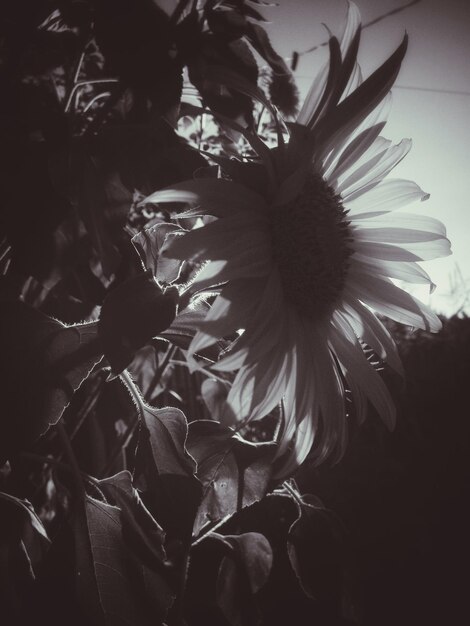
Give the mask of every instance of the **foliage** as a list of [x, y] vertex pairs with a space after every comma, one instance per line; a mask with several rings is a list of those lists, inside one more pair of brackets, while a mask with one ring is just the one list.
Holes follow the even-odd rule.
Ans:
[[[0, 149], [2, 156], [0, 239], [2, 321], [1, 346], [2, 413], [0, 419], [0, 589], [2, 615], [10, 625], [38, 622], [104, 625], [282, 624], [290, 612], [301, 623], [347, 624], [359, 619], [360, 593], [350, 584], [352, 567], [343, 523], [314, 496], [305, 495], [293, 479], [280, 483], [272, 479], [277, 415], [268, 415], [254, 427], [244, 425], [237, 431], [218, 421], [231, 376], [209, 379], [184, 367], [183, 355], [208, 309], [210, 299], [180, 297], [175, 281], [190, 282], [198, 264], [167, 259], [160, 254], [166, 243], [184, 231], [166, 205], [141, 204], [142, 197], [187, 178], [217, 176], [219, 164], [235, 171], [239, 160], [223, 160], [220, 153], [252, 155], [244, 134], [255, 126], [268, 144], [278, 129], [266, 116], [274, 103], [286, 117], [296, 112], [297, 96], [290, 71], [268, 41], [258, 0], [178, 1], [169, 15], [153, 0], [24, 0], [2, 6], [0, 77]], [[228, 346], [223, 341], [197, 355], [210, 363]], [[298, 483], [321, 492], [328, 479], [307, 480], [308, 467]], [[252, 163], [252, 185], [262, 184]]]

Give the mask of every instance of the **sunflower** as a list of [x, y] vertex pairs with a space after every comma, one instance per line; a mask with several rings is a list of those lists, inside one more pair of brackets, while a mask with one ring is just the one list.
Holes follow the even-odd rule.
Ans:
[[277, 148], [269, 149], [258, 137], [245, 134], [260, 157], [255, 163], [219, 159], [226, 177], [186, 181], [150, 195], [148, 202], [185, 202], [193, 206], [182, 216], [212, 216], [203, 226], [171, 239], [162, 252], [172, 259], [205, 261], [190, 287], [194, 291], [221, 288], [187, 353], [191, 365], [197, 366], [195, 355], [222, 337], [238, 336], [231, 346], [211, 368], [215, 371], [237, 371], [226, 402], [226, 414], [241, 420], [262, 418], [282, 402], [284, 425], [279, 441], [280, 475], [287, 475], [311, 453], [318, 463], [330, 455], [339, 459], [347, 441], [346, 388], [351, 392], [359, 422], [364, 421], [369, 401], [390, 429], [395, 425], [395, 407], [385, 383], [365, 355], [365, 344], [397, 371], [402, 372], [396, 346], [376, 313], [414, 327], [437, 331], [441, 325], [438, 317], [426, 306], [394, 284], [393, 279], [433, 285], [428, 275], [417, 262], [451, 254], [443, 223], [432, 218], [394, 210], [428, 197], [413, 181], [385, 178], [410, 149], [411, 142], [405, 139], [396, 145], [380, 136], [386, 120], [391, 90], [406, 50], [407, 36], [384, 64], [363, 81], [356, 59], [361, 29], [358, 9], [350, 2], [343, 34], [329, 39], [330, 60], [314, 82], [295, 123], [287, 124], [290, 139], [286, 142], [279, 128]]

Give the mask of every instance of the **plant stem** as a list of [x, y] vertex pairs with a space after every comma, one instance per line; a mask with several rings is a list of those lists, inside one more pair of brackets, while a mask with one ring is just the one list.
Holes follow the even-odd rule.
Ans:
[[152, 382], [146, 392], [146, 398], [150, 401], [153, 394], [166, 368], [170, 362], [176, 351], [177, 347], [170, 344], [167, 349], [163, 356], [160, 364], [157, 369], [153, 378]]
[[84, 498], [86, 494], [82, 474], [80, 469], [74, 452], [71, 445], [70, 440], [61, 419], [56, 425], [56, 429], [59, 435], [70, 465], [78, 495], [82, 498]]
[[85, 46], [82, 50], [78, 55], [74, 68], [73, 74], [71, 79], [69, 83], [64, 110], [65, 114], [69, 112], [73, 100], [75, 89], [81, 69], [82, 64], [85, 57]]
[[171, 622], [173, 626], [187, 626], [183, 615], [184, 613], [184, 598], [186, 586], [190, 555], [189, 556], [190, 548], [190, 542], [181, 561], [178, 583], [178, 593], [175, 600], [174, 607], [173, 618]]
[[101, 474], [106, 476], [111, 470], [114, 464], [118, 458], [121, 452], [126, 449], [129, 444], [136, 429], [140, 422], [139, 415], [137, 417], [123, 436], [118, 443], [113, 453], [107, 463]]
[[[52, 465], [64, 471], [73, 472], [73, 468], [69, 465], [51, 457], [39, 455], [34, 453], [26, 452], [22, 452], [21, 455], [24, 459], [33, 461], [44, 464]], [[94, 487], [97, 487], [98, 481], [97, 479], [83, 471], [80, 472], [82, 479], [87, 481], [94, 485]]]
[[128, 371], [124, 370], [120, 375], [120, 377], [130, 394], [137, 409], [137, 416], [125, 433], [118, 442], [114, 450], [102, 471], [99, 473], [106, 475], [111, 470], [119, 455], [129, 444], [136, 429], [144, 415], [145, 409], [145, 405], [140, 391], [132, 379]]

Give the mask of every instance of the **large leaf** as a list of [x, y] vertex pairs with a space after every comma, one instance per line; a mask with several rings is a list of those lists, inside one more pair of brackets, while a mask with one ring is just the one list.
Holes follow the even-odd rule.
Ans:
[[174, 54], [174, 35], [169, 16], [153, 0], [142, 0], [137, 3], [132, 0], [102, 0], [98, 3], [94, 3], [94, 33], [98, 44], [105, 57], [108, 71], [119, 76], [123, 83], [134, 89], [136, 93], [150, 98], [160, 114], [179, 104], [182, 83], [181, 74], [182, 69], [179, 57]]
[[207, 165], [207, 161], [196, 151], [185, 144], [168, 123], [161, 119], [153, 121], [151, 125], [136, 124], [108, 125], [102, 129], [96, 139], [97, 149], [104, 162], [119, 173], [120, 178], [129, 189], [136, 189], [146, 196], [158, 189], [175, 184], [179, 181], [192, 178], [194, 171]]
[[188, 541], [201, 495], [201, 486], [195, 475], [196, 463], [185, 447], [188, 429], [185, 416], [179, 409], [168, 407], [157, 409], [143, 404], [143, 414], [136, 461], [136, 474], [145, 491], [146, 501], [151, 511], [172, 539]]
[[3, 623], [8, 624], [18, 623], [15, 618], [23, 614], [23, 605], [31, 591], [30, 586], [35, 577], [42, 560], [45, 551], [49, 546], [49, 540], [41, 522], [28, 501], [19, 499], [6, 493], [0, 492], [0, 598]]
[[[204, 104], [208, 106], [213, 112], [237, 121], [243, 126], [251, 125], [253, 120], [253, 106], [252, 97], [253, 93], [262, 94], [257, 88], [258, 68], [256, 61], [248, 45], [241, 39], [220, 38], [209, 33], [204, 33], [201, 37], [201, 45], [199, 53], [188, 60], [188, 70], [190, 80], [200, 93]], [[243, 89], [239, 88], [241, 83]]]
[[195, 519], [193, 532], [197, 536], [206, 524], [216, 522], [232, 514], [236, 511], [257, 501], [265, 495], [271, 474], [271, 465], [275, 447], [273, 443], [254, 444], [244, 440], [231, 429], [217, 422], [208, 420], [201, 420], [190, 424], [187, 444], [189, 452], [197, 460], [197, 475], [203, 486], [203, 497]]
[[[73, 204], [75, 204], [89, 234], [94, 247], [99, 256], [104, 274], [109, 278], [116, 270], [120, 261], [120, 254], [115, 246], [109, 229], [106, 223], [106, 215], [105, 210], [108, 204], [108, 197], [106, 189], [106, 180], [97, 159], [89, 153], [88, 147], [78, 142], [73, 148], [70, 157], [70, 175], [71, 185], [69, 191], [69, 196]], [[111, 196], [116, 196], [116, 189], [111, 190]], [[130, 208], [131, 199], [127, 191], [127, 197]], [[111, 201], [116, 204], [116, 197]]]
[[[0, 538], [2, 542], [9, 542], [9, 550], [18, 550], [18, 556], [24, 558], [32, 577], [34, 578], [34, 571], [40, 562], [43, 552], [50, 544], [45, 528], [28, 500], [22, 500], [6, 493], [0, 492], [0, 508], [1, 512], [0, 519]], [[5, 553], [2, 549], [2, 557]]]
[[2, 302], [0, 337], [2, 352], [0, 368], [3, 407], [1, 419], [0, 458], [29, 445], [60, 419], [72, 396], [102, 356], [95, 323], [82, 324], [68, 327], [19, 301]]
[[313, 496], [306, 495], [302, 497], [299, 507], [299, 517], [292, 525], [289, 531], [287, 546], [290, 561], [302, 588], [308, 596], [325, 604], [333, 605], [338, 604], [342, 592], [341, 547], [342, 531], [338, 519], [329, 511], [322, 506], [318, 499]]
[[167, 239], [169, 240], [176, 235], [185, 232], [182, 228], [174, 224], [165, 222], [161, 222], [144, 229], [132, 238], [132, 242], [138, 253], [145, 269], [149, 269], [158, 281], [169, 284], [178, 279], [182, 264], [179, 260], [166, 257], [161, 255], [161, 250]]
[[122, 471], [113, 476], [99, 481], [100, 488], [105, 495], [109, 503], [120, 507], [124, 533], [128, 535], [135, 547], [146, 549], [158, 562], [162, 562], [167, 558], [163, 547], [165, 538], [165, 532], [154, 519], [142, 501], [137, 491], [133, 486], [131, 474], [127, 471]]
[[[2, 163], [2, 212], [0, 221], [2, 236], [6, 236], [11, 248], [11, 268], [24, 276], [32, 276], [42, 283], [51, 287], [64, 267], [60, 239], [57, 235], [58, 226], [70, 217], [70, 205], [65, 196], [55, 189], [48, 171], [48, 160], [50, 149], [46, 141], [19, 141], [17, 136], [12, 139], [12, 146], [6, 141], [5, 132], [8, 122], [2, 124], [2, 144], [0, 148], [0, 159]], [[26, 187], [34, 192], [34, 202], [29, 193], [21, 193]], [[24, 124], [19, 111], [15, 109], [15, 114], [20, 122]], [[28, 102], [31, 94], [22, 94], [22, 100]], [[7, 87], [2, 83], [2, 92], [6, 97]]]
[[172, 594], [159, 569], [158, 551], [160, 538], [158, 531], [148, 535], [148, 542], [157, 540], [157, 544], [148, 551], [151, 561], [142, 559], [140, 542], [136, 538], [142, 539], [147, 531], [140, 527], [137, 534], [126, 534], [125, 527], [130, 525], [133, 530], [142, 511], [128, 486], [123, 488], [122, 483], [129, 482], [125, 476], [120, 476], [113, 485], [113, 478], [105, 487], [113, 492], [122, 509], [86, 496], [82, 507], [77, 511], [75, 519], [76, 570], [76, 585], [78, 601], [92, 624], [114, 626], [125, 624], [129, 626], [149, 626], [162, 623], [167, 610], [172, 602]]
[[103, 303], [98, 326], [99, 335], [102, 341], [104, 352], [111, 365], [114, 374], [119, 374], [132, 360], [137, 350], [155, 336], [170, 326], [175, 316], [178, 293], [175, 288], [170, 288], [164, 291], [155, 280], [150, 270], [131, 278], [120, 284], [108, 294]]
[[[158, 334], [160, 337], [166, 339], [174, 345], [184, 350], [187, 350], [195, 334], [201, 327], [201, 322], [203, 322], [209, 310], [209, 306], [202, 298], [195, 303], [190, 305], [182, 310], [175, 318], [171, 325], [164, 331]], [[220, 353], [229, 346], [230, 342], [226, 340], [218, 340], [215, 344], [206, 348], [197, 355], [210, 362], [216, 362]]]
[[258, 623], [256, 606], [252, 597], [265, 585], [271, 570], [273, 559], [272, 549], [268, 540], [261, 533], [249, 532], [239, 535], [220, 536], [221, 540], [232, 548], [228, 555], [223, 557], [220, 565], [216, 591], [217, 603], [232, 626], [246, 626]]

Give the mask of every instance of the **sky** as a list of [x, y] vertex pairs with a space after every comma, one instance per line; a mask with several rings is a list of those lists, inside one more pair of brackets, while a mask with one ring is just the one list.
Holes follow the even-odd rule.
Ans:
[[[416, 287], [412, 292], [440, 312], [450, 315], [462, 310], [470, 315], [470, 203], [467, 192], [470, 176], [470, 51], [470, 3], [466, 0], [423, 0], [363, 30], [359, 61], [365, 77], [384, 61], [399, 44], [405, 31], [409, 34], [409, 48], [392, 94], [392, 109], [383, 135], [395, 141], [408, 136], [413, 142], [412, 150], [390, 176], [414, 180], [431, 196], [427, 202], [412, 205], [404, 210], [435, 216], [446, 224], [453, 251], [452, 257], [422, 263], [438, 287], [431, 296], [424, 287]], [[336, 34], [340, 33], [347, 7], [346, 0], [278, 0], [278, 7], [263, 7], [262, 12], [272, 22], [266, 26], [274, 47], [282, 56], [291, 57], [293, 50], [302, 52], [328, 39], [325, 24]], [[327, 52], [325, 47], [300, 57], [295, 76], [301, 93], [305, 95], [312, 79], [326, 58]], [[409, 0], [356, 0], [364, 24], [398, 7], [408, 4]]]

